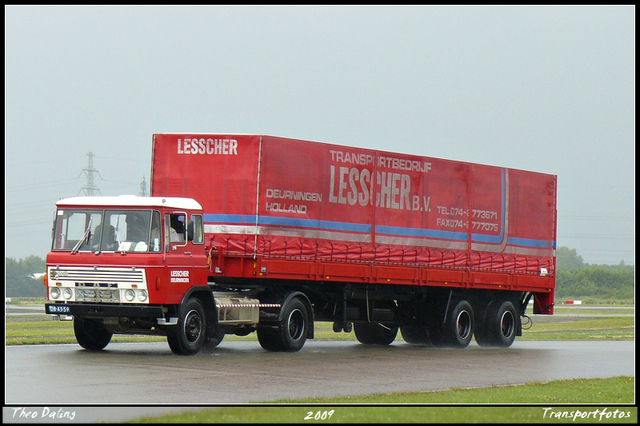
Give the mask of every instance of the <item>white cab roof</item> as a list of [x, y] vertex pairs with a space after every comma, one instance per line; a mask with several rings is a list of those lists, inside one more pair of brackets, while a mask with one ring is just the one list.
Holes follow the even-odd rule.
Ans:
[[68, 198], [60, 200], [55, 204], [60, 207], [69, 206], [91, 206], [104, 207], [108, 206], [127, 207], [163, 207], [189, 209], [189, 210], [202, 209], [201, 205], [195, 200], [190, 198], [172, 197], [142, 197], [131, 195], [123, 195], [121, 196], [89, 196]]

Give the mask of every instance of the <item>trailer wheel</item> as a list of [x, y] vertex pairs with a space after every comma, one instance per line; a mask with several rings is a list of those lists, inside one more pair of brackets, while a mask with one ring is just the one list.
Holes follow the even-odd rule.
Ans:
[[485, 306], [476, 306], [476, 321], [474, 335], [477, 345], [485, 347], [492, 346], [492, 339], [489, 333], [487, 325], [487, 321], [489, 313], [492, 309], [492, 305], [496, 302], [489, 302], [489, 304]]
[[111, 339], [113, 334], [104, 328], [104, 324], [100, 321], [76, 316], [74, 319], [74, 332], [78, 343], [84, 348], [88, 350], [101, 350], [107, 346]]
[[465, 300], [461, 300], [455, 304], [454, 308], [450, 310], [447, 316], [447, 320], [444, 326], [444, 336], [443, 345], [458, 348], [464, 348], [468, 346], [474, 335], [474, 317], [473, 310], [469, 302]]
[[431, 313], [427, 318], [426, 325], [427, 329], [427, 333], [431, 344], [436, 347], [443, 347], [445, 340], [445, 331], [443, 325], [443, 320], [441, 316]]
[[205, 341], [205, 326], [206, 326], [204, 309], [199, 299], [192, 297], [181, 307], [178, 324], [168, 328], [167, 337], [168, 342], [171, 349], [175, 354], [182, 355], [191, 355], [195, 354], [201, 350]]
[[400, 328], [403, 339], [408, 343], [413, 344], [428, 344], [430, 341], [429, 335], [427, 329], [426, 324], [420, 324], [413, 323], [401, 326]]
[[507, 347], [511, 346], [515, 339], [517, 323], [517, 311], [511, 301], [501, 301], [492, 301], [487, 307], [486, 312], [479, 324], [475, 334], [476, 341], [480, 346]]
[[427, 327], [427, 314], [428, 309], [425, 302], [423, 301], [414, 300], [409, 302], [398, 302], [398, 306], [402, 323], [400, 330], [404, 341], [410, 344], [426, 344], [430, 343], [430, 339]]
[[516, 334], [517, 316], [517, 312], [512, 302], [508, 301], [505, 301], [498, 306], [497, 310], [489, 312], [487, 324], [488, 329], [491, 336], [492, 344], [498, 347], [508, 347], [512, 345], [515, 339]]
[[354, 330], [357, 340], [361, 343], [367, 345], [389, 345], [395, 340], [398, 330], [398, 326], [388, 325], [384, 325], [380, 323], [354, 323]]

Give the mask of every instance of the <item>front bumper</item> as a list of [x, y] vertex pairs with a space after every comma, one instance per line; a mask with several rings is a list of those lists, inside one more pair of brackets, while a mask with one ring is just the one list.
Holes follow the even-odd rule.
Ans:
[[165, 319], [165, 313], [162, 306], [151, 306], [147, 305], [143, 306], [127, 305], [97, 304], [91, 304], [75, 303], [71, 304], [57, 303], [47, 303], [45, 306], [45, 313], [56, 315], [67, 315], [89, 317], [99, 318], [114, 317], [141, 318], [146, 318]]

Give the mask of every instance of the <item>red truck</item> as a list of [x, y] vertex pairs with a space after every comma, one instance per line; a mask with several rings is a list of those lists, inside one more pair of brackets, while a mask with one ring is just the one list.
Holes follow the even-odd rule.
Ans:
[[334, 332], [354, 332], [358, 341], [366, 345], [389, 345], [400, 332], [407, 343], [464, 348], [474, 337], [478, 345], [508, 347], [522, 331], [522, 318], [531, 299], [535, 314], [553, 314], [555, 281], [556, 201], [557, 179], [555, 175], [427, 157], [261, 135], [221, 134], [154, 134], [152, 152], [151, 197], [81, 197], [59, 200], [54, 218], [52, 251], [47, 256], [48, 313], [73, 322], [78, 344], [89, 350], [103, 350], [114, 334], [164, 334], [173, 353], [188, 355], [220, 343], [225, 334], [246, 335], [255, 331], [264, 350], [296, 352], [314, 335], [314, 322], [332, 322]]

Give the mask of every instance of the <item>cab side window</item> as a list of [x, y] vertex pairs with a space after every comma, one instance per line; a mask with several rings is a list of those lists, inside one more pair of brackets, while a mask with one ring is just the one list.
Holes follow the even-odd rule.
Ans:
[[177, 243], [177, 245], [186, 245], [186, 231], [187, 226], [185, 225], [186, 219], [186, 213], [173, 213], [165, 215], [165, 229], [166, 251], [169, 252], [171, 243]]
[[203, 244], [204, 240], [203, 226], [203, 222], [202, 215], [198, 215], [194, 214], [189, 222], [188, 231], [188, 239], [194, 244]]

